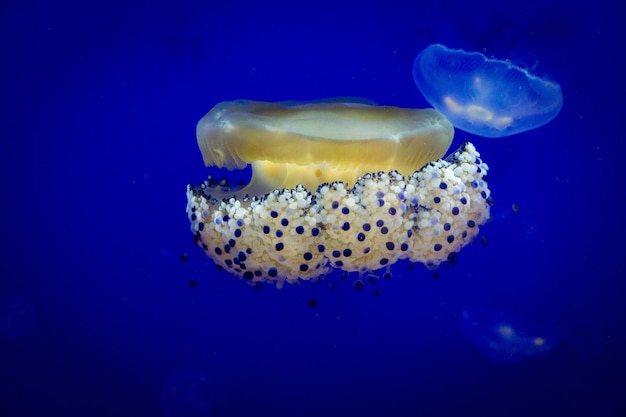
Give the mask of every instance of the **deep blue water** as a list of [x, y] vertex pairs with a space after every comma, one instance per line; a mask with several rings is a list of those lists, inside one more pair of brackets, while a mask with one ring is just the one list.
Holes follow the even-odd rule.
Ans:
[[[624, 171], [626, 105], [624, 4], [602, 0], [589, 4], [562, 1], [466, 2], [455, 1], [315, 2], [134, 2], [5, 1], [0, 4], [1, 161], [0, 342], [0, 416], [358, 416], [626, 416], [626, 318], [623, 261], [626, 237]], [[195, 123], [217, 102], [242, 98], [269, 101], [354, 96], [403, 107], [428, 107], [411, 78], [414, 57], [431, 42], [513, 60], [562, 85], [563, 111], [546, 126], [506, 138], [488, 139], [457, 131], [452, 149], [467, 140], [475, 144], [489, 168], [493, 220], [480, 230], [482, 239], [460, 251], [457, 265], [439, 270], [438, 280], [422, 265], [394, 264], [392, 279], [357, 291], [335, 273], [320, 283], [258, 291], [220, 270], [193, 243], [185, 208], [185, 187], [219, 171], [204, 168], [195, 140]], [[525, 337], [503, 339], [511, 330]], [[247, 172], [228, 174], [245, 180]]]

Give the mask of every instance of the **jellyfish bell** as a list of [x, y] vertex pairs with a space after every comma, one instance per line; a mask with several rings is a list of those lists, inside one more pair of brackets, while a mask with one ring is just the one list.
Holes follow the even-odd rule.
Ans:
[[241, 169], [251, 164], [253, 173], [250, 183], [242, 189], [215, 190], [214, 195], [229, 196], [262, 195], [277, 189], [292, 188], [300, 184], [313, 191], [322, 183], [336, 181], [354, 184], [357, 178], [367, 172], [389, 171], [394, 169], [409, 174], [428, 162], [442, 157], [452, 143], [453, 127], [444, 116], [432, 109], [417, 110], [372, 105], [361, 99], [330, 99], [325, 101], [305, 102], [266, 102], [241, 100], [219, 103], [198, 122], [197, 139], [205, 165], [231, 169]]
[[470, 133], [486, 137], [504, 137], [540, 127], [554, 119], [561, 110], [563, 98], [559, 84], [533, 75], [526, 69], [510, 61], [488, 58], [477, 52], [468, 52], [458, 49], [451, 49], [439, 44], [429, 46], [418, 54], [414, 62], [413, 73], [415, 83], [428, 102], [447, 117], [455, 127]]
[[466, 143], [446, 159], [442, 159], [452, 140], [454, 131], [447, 119], [434, 109], [419, 110], [380, 106], [355, 101], [295, 102], [272, 103], [238, 100], [218, 104], [197, 124], [198, 143], [206, 165], [235, 169], [251, 164], [254, 171], [250, 183], [240, 190], [234, 190], [225, 183], [209, 181], [187, 187], [187, 211], [195, 241], [217, 265], [255, 286], [262, 282], [274, 283], [280, 288], [285, 282], [296, 284], [301, 280], [315, 280], [335, 269], [359, 273], [360, 277], [389, 266], [401, 259], [424, 263], [428, 268], [435, 268], [474, 239], [479, 229], [489, 218], [490, 194], [487, 184], [487, 166], [471, 143]]

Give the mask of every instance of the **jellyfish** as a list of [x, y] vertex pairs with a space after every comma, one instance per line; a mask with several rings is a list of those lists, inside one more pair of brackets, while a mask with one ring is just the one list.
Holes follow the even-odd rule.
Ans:
[[415, 83], [428, 102], [447, 117], [456, 128], [482, 137], [504, 137], [540, 127], [554, 119], [561, 110], [563, 99], [560, 84], [533, 75], [525, 69], [505, 60], [491, 59], [478, 52], [468, 52], [458, 49], [451, 49], [439, 44], [429, 46], [418, 54], [414, 62], [413, 75]]
[[588, 318], [580, 319], [560, 317], [552, 317], [547, 323], [537, 323], [531, 322], [512, 314], [483, 308], [472, 308], [464, 311], [460, 319], [462, 329], [469, 338], [481, 351], [486, 357], [495, 362], [508, 363], [518, 361], [550, 352], [557, 346], [564, 342], [572, 348], [579, 360], [591, 360], [597, 357], [602, 352], [604, 344], [604, 336], [594, 321]]
[[346, 272], [357, 272], [364, 279], [370, 272], [386, 269], [402, 258], [434, 269], [474, 239], [479, 229], [488, 219], [491, 199], [487, 181], [488, 166], [469, 141], [443, 160], [454, 135], [453, 127], [441, 113], [432, 109], [419, 110], [367, 104], [360, 101], [330, 99], [326, 101], [273, 103], [242, 100], [219, 103], [197, 123], [197, 139], [205, 165], [236, 169], [252, 165], [252, 179], [244, 188], [231, 187], [226, 181], [214, 181], [212, 177], [200, 184], [187, 186], [187, 212], [195, 242], [217, 265], [253, 285], [268, 281], [281, 288], [285, 282], [296, 284], [303, 280], [316, 280], [336, 269]]
[[461, 326], [464, 332], [488, 359], [499, 363], [516, 362], [531, 357], [544, 354], [552, 350], [562, 339], [564, 335], [556, 330], [556, 326], [535, 324], [511, 315], [483, 308], [466, 309], [461, 315]]

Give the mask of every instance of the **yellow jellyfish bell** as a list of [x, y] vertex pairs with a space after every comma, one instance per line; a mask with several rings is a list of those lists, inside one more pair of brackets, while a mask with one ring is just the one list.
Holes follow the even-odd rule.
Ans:
[[283, 102], [273, 103], [244, 100], [219, 103], [198, 122], [197, 129], [198, 144], [206, 165], [238, 170], [252, 164], [253, 176], [248, 186], [234, 193], [238, 196], [263, 195], [276, 189], [293, 188], [300, 183], [312, 192], [322, 183], [337, 181], [353, 184], [363, 173], [395, 170], [409, 174], [428, 162], [442, 157], [449, 148], [454, 134], [452, 126], [442, 114], [432, 109], [417, 110], [366, 104], [360, 102], [331, 99], [326, 101], [306, 102]]
[[271, 103], [241, 100], [217, 104], [198, 124], [196, 137], [206, 165], [236, 169], [252, 164], [253, 174], [250, 184], [236, 191], [223, 183], [214, 183], [211, 179], [198, 186], [187, 186], [187, 211], [196, 242], [216, 264], [251, 283], [274, 282], [280, 288], [284, 284], [319, 278], [334, 269], [364, 274], [388, 267], [399, 259], [407, 259], [434, 268], [455, 254], [476, 236], [478, 229], [489, 217], [490, 198], [486, 180], [487, 167], [472, 144], [467, 143], [445, 160], [441, 159], [452, 142], [453, 128], [444, 116], [432, 109], [419, 110], [382, 106], [334, 99], [320, 102], [293, 102]]

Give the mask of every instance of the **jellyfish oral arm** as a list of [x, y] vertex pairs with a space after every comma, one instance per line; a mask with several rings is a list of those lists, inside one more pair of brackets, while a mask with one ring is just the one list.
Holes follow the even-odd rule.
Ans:
[[275, 283], [279, 288], [286, 282], [294, 284], [301, 280], [316, 280], [335, 269], [364, 275], [390, 266], [402, 258], [423, 263], [429, 268], [434, 268], [456, 254], [476, 237], [480, 226], [489, 219], [490, 196], [485, 177], [488, 168], [472, 145], [467, 143], [445, 160], [433, 161], [406, 178], [396, 171], [363, 174], [352, 187], [342, 182], [321, 183], [313, 193], [300, 184], [292, 189], [278, 189], [260, 197], [238, 198], [214, 198], [212, 184], [208, 182], [187, 188], [187, 211], [196, 242], [216, 264], [252, 284], [263, 282]]

